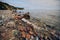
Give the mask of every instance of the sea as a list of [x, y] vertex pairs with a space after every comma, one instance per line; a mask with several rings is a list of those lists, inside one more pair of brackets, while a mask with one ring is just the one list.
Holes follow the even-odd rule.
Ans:
[[57, 29], [55, 30], [60, 30], [60, 10], [31, 10], [30, 13], [31, 16], [37, 18], [42, 19], [40, 20], [46, 23], [46, 24], [51, 26], [55, 28]]

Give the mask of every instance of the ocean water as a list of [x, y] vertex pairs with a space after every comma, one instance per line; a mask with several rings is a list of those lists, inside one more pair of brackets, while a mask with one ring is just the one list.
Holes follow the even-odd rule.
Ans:
[[60, 30], [60, 10], [34, 10], [36, 11], [31, 11], [30, 14], [31, 16], [41, 19], [41, 21], [43, 21], [47, 24], [54, 27], [58, 30]]

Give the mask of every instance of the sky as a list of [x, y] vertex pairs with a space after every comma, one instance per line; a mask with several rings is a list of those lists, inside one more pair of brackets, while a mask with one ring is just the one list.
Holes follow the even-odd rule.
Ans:
[[31, 10], [36, 9], [40, 9], [47, 10], [45, 9], [50, 10], [60, 10], [59, 6], [60, 8], [60, 2], [59, 4], [60, 0], [0, 0], [1, 1], [5, 2], [16, 7], [23, 7], [23, 8]]

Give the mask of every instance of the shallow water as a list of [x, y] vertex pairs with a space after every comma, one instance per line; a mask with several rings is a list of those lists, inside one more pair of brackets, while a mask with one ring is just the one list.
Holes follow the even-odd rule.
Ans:
[[31, 16], [39, 18], [47, 24], [53, 26], [57, 29], [60, 30], [60, 10], [52, 10], [46, 11], [48, 10], [42, 11], [36, 11], [38, 10], [34, 11], [33, 13], [33, 10], [30, 14]]

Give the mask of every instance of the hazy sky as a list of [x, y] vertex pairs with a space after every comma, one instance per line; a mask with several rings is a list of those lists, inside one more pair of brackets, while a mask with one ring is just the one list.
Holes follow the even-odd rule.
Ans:
[[59, 1], [60, 3], [60, 0], [0, 0], [1, 1], [5, 2], [11, 5], [18, 7], [24, 7], [26, 9], [44, 9], [51, 10], [55, 10], [59, 9], [60, 10], [59, 6], [60, 7]]

